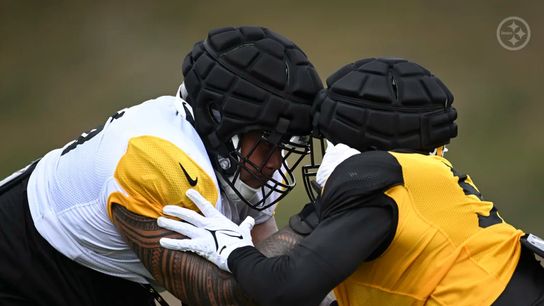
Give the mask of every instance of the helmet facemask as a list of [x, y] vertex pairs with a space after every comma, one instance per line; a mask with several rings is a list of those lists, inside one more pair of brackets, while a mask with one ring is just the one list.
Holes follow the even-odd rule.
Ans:
[[310, 158], [310, 164], [302, 166], [302, 176], [305, 190], [311, 202], [316, 202], [321, 192], [321, 187], [317, 184], [316, 179], [317, 172], [322, 160], [326, 150], [326, 145], [325, 147], [326, 140], [322, 137], [311, 137], [309, 144], [310, 150], [309, 154]]
[[[292, 171], [308, 151], [307, 140], [290, 137], [294, 135], [308, 135], [312, 128], [311, 110], [313, 98], [323, 87], [320, 78], [302, 50], [286, 38], [265, 28], [257, 27], [229, 27], [210, 31], [206, 40], [196, 43], [190, 53], [185, 57], [183, 65], [184, 83], [187, 95], [187, 102], [192, 106], [195, 122], [195, 128], [202, 140], [221, 182], [224, 193], [232, 200], [244, 203], [257, 210], [262, 210], [273, 205], [281, 199], [293, 188], [295, 181]], [[242, 146], [243, 136], [260, 131], [256, 141], [250, 146]], [[275, 167], [272, 171], [269, 165], [274, 158]]]
[[[291, 137], [287, 136], [281, 137], [278, 133], [252, 131], [242, 135], [233, 137], [231, 143], [232, 150], [228, 153], [228, 157], [217, 156], [218, 173], [221, 177], [221, 181], [229, 186], [239, 199], [256, 210], [263, 210], [275, 204], [291, 191], [294, 187], [296, 182], [293, 172], [305, 155], [309, 152], [308, 137], [296, 136]], [[273, 195], [274, 199], [270, 200]]]

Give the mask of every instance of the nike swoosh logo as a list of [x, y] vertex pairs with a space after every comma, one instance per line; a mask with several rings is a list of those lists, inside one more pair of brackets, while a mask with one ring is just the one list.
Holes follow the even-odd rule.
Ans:
[[191, 186], [196, 186], [196, 185], [198, 181], [198, 177], [194, 179], [192, 178], [186, 170], [181, 163], [178, 162], [179, 166], [180, 164], [181, 169], [183, 172], [186, 178], [190, 185]]
[[231, 234], [228, 233], [223, 231], [224, 232], [220, 232], [224, 235], [237, 238], [242, 239], [243, 239], [243, 236], [238, 234], [235, 235]]

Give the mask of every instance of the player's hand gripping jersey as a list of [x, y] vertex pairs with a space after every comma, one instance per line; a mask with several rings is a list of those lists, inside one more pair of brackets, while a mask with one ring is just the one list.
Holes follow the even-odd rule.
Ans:
[[[29, 181], [28, 188], [28, 200], [34, 224], [41, 235], [57, 250], [76, 262], [100, 272], [146, 284], [151, 277], [136, 255], [128, 246], [111, 221], [111, 203], [117, 203], [140, 215], [153, 218], [160, 216], [164, 205], [171, 204], [197, 209], [185, 196], [186, 189], [195, 188], [228, 217], [236, 222], [248, 212], [238, 210], [234, 207], [223, 208], [217, 180], [205, 149], [197, 133], [185, 116], [190, 107], [177, 97], [164, 96], [118, 112], [107, 120], [103, 127], [89, 131], [62, 148], [51, 151], [40, 160]], [[253, 212], [257, 222], [268, 217], [272, 209], [261, 213]]]

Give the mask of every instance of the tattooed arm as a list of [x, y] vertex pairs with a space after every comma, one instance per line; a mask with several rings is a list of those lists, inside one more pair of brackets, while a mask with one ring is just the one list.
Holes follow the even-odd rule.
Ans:
[[301, 240], [305, 237], [293, 231], [290, 226], [286, 226], [275, 233], [268, 238], [262, 241], [256, 245], [256, 248], [266, 256], [269, 257], [277, 256], [286, 254], [290, 250]]
[[[180, 235], [158, 227], [156, 220], [133, 213], [121, 206], [114, 204], [112, 208], [113, 222], [143, 263], [158, 283], [163, 286], [182, 301], [192, 306], [205, 305], [255, 305], [237, 284], [232, 275], [221, 270], [211, 263], [196, 254], [169, 250], [160, 247], [159, 241], [161, 237], [184, 238]], [[296, 234], [287, 226], [256, 246], [259, 250], [268, 256], [284, 254], [294, 246], [303, 236]]]

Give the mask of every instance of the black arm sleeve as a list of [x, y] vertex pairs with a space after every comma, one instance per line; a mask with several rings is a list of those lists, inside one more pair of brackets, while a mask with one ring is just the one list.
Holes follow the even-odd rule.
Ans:
[[361, 208], [351, 209], [326, 219], [308, 236], [303, 239], [289, 254], [277, 257], [267, 258], [254, 248], [247, 247], [236, 250], [229, 256], [228, 263], [233, 274], [245, 292], [262, 305], [318, 305], [328, 292], [354, 271], [361, 262], [373, 256], [376, 251], [388, 245], [394, 233], [396, 226], [396, 214], [391, 205], [392, 200], [384, 196], [378, 196], [373, 199], [372, 203]]
[[267, 258], [253, 247], [240, 248], [232, 253], [228, 259], [229, 268], [245, 292], [262, 305], [318, 305], [328, 292], [355, 271], [361, 263], [379, 256], [389, 245], [395, 234], [398, 217], [396, 202], [382, 193], [391, 186], [402, 183], [402, 172], [396, 160], [386, 152], [377, 152], [351, 157], [338, 166], [328, 179], [319, 207], [320, 213], [320, 221], [316, 228], [287, 254], [282, 256]]

